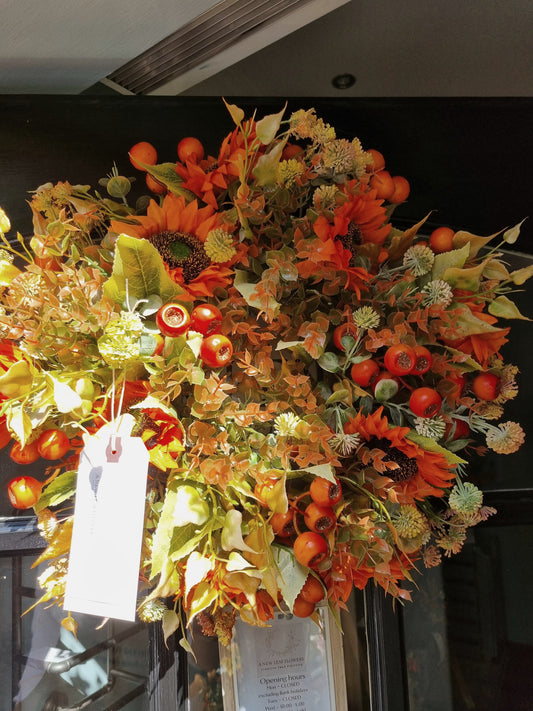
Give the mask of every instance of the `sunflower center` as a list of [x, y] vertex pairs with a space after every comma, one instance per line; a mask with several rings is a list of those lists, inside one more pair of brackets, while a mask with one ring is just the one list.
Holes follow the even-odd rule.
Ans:
[[386, 439], [380, 439], [376, 437], [372, 437], [367, 443], [367, 447], [371, 449], [379, 449], [387, 453], [383, 458], [383, 462], [394, 462], [398, 468], [388, 470], [385, 475], [397, 482], [404, 482], [409, 480], [418, 474], [418, 464], [416, 460], [407, 456], [404, 452], [397, 448], [392, 446], [390, 442]]
[[194, 235], [186, 233], [165, 231], [157, 234], [150, 237], [150, 241], [157, 250], [167, 266], [171, 269], [182, 268], [184, 283], [188, 283], [198, 276], [201, 272], [211, 264], [211, 261], [206, 253], [202, 243]]
[[340, 235], [335, 238], [340, 241], [345, 250], [349, 250], [352, 254], [349, 264], [351, 266], [355, 266], [356, 247], [362, 243], [362, 233], [358, 225], [353, 221], [351, 221], [348, 226], [346, 235]]

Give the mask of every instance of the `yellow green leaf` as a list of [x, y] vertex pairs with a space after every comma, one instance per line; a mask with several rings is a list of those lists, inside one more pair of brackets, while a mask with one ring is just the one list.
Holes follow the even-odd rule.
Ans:
[[484, 264], [482, 263], [474, 267], [466, 268], [458, 268], [454, 267], [446, 269], [442, 275], [441, 278], [453, 287], [458, 289], [476, 292], [479, 288], [480, 283], [484, 268]]
[[[242, 513], [236, 509], [230, 509], [225, 513], [224, 523], [221, 534], [221, 545], [223, 550], [230, 551], [237, 549], [254, 553], [256, 552], [244, 542], [242, 532]], [[285, 492], [284, 486], [282, 491]]]
[[172, 281], [165, 269], [163, 261], [157, 250], [148, 240], [131, 237], [122, 233], [118, 238], [116, 244], [112, 275], [104, 284], [104, 293], [108, 298], [121, 305], [125, 302], [127, 292], [129, 299], [139, 300], [148, 298], [155, 294], [159, 295], [164, 303], [183, 293], [183, 289]]
[[532, 320], [522, 314], [517, 307], [510, 299], [503, 295], [500, 295], [490, 302], [488, 308], [489, 313], [496, 317], [509, 319]]
[[210, 558], [201, 554], [197, 551], [192, 551], [187, 560], [185, 576], [185, 597], [187, 597], [192, 588], [203, 580], [211, 570], [212, 566], [212, 562]]
[[217, 590], [213, 585], [207, 582], [201, 582], [196, 587], [192, 594], [190, 605], [190, 609], [189, 622], [199, 613], [203, 610], [208, 608], [217, 598]]
[[287, 104], [284, 107], [279, 113], [265, 116], [256, 123], [256, 134], [262, 144], [266, 145], [272, 142], [276, 135], [280, 127], [282, 118], [286, 108]]
[[51, 506], [55, 506], [72, 497], [76, 491], [77, 471], [71, 470], [60, 474], [56, 477], [44, 488], [38, 501], [34, 508], [35, 512], [38, 513], [44, 509]]
[[446, 270], [453, 268], [462, 268], [466, 262], [469, 256], [469, 245], [467, 244], [461, 248], [435, 255], [435, 258], [432, 270], [432, 279], [440, 279]]
[[343, 401], [350, 397], [350, 392], [346, 389], [341, 388], [333, 392], [331, 396], [326, 400], [326, 405], [330, 405], [338, 402]]
[[168, 639], [174, 632], [180, 628], [181, 622], [179, 615], [173, 610], [168, 609], [163, 612], [162, 623], [163, 634], [165, 643]]
[[336, 481], [335, 476], [335, 471], [334, 467], [330, 464], [320, 464], [300, 469], [299, 471], [304, 471], [312, 474], [317, 477], [321, 477], [333, 483], [337, 482]]
[[16, 437], [22, 446], [24, 446], [32, 432], [33, 428], [31, 419], [22, 405], [13, 405], [7, 410], [6, 417], [6, 423], [8, 428]]
[[483, 272], [483, 276], [487, 279], [492, 280], [503, 281], [508, 279], [510, 275], [504, 263], [496, 259], [491, 259], [485, 266]]
[[516, 242], [519, 236], [521, 226], [526, 219], [525, 217], [522, 221], [513, 227], [508, 229], [504, 232], [503, 237], [504, 241], [508, 243], [508, 244], [512, 244]]
[[189, 202], [197, 197], [190, 191], [182, 187], [182, 178], [176, 172], [175, 163], [166, 163], [154, 165], [147, 165], [143, 164], [138, 160], [144, 169], [156, 180], [166, 186], [169, 191], [176, 195], [185, 197]]
[[243, 110], [233, 104], [230, 104], [223, 98], [224, 103], [230, 114], [235, 124], [239, 126], [242, 122], [244, 118], [245, 114]]
[[283, 141], [275, 145], [269, 152], [259, 157], [253, 172], [254, 177], [258, 185], [262, 186], [274, 184], [276, 182], [278, 167], [284, 146]]
[[32, 568], [34, 568], [44, 561], [50, 560], [66, 553], [70, 550], [74, 517], [70, 516], [60, 525], [56, 526], [50, 539], [49, 544], [45, 550], [39, 555], [32, 565]]
[[521, 285], [525, 283], [533, 274], [533, 264], [528, 266], [514, 271], [509, 275], [515, 285]]
[[288, 550], [279, 546], [274, 546], [274, 557], [276, 565], [277, 582], [285, 601], [291, 610], [292, 610], [296, 598], [300, 592], [307, 578], [309, 570], [296, 561], [293, 554]]
[[21, 397], [28, 393], [31, 389], [33, 381], [33, 377], [29, 363], [24, 359], [13, 364], [0, 378], [0, 394], [7, 398], [12, 398]]
[[458, 230], [453, 237], [453, 245], [455, 249], [460, 249], [467, 246], [469, 250], [469, 258], [474, 258], [481, 248], [482, 248], [496, 236], [501, 233], [495, 233], [487, 237], [479, 236], [463, 230]]
[[0, 260], [0, 286], [9, 286], [15, 277], [22, 273], [15, 265], [10, 262], [6, 260]]
[[466, 464], [466, 461], [444, 447], [443, 447], [430, 438], [419, 435], [416, 431], [411, 430], [406, 437], [424, 449], [428, 451], [440, 454], [451, 464]]

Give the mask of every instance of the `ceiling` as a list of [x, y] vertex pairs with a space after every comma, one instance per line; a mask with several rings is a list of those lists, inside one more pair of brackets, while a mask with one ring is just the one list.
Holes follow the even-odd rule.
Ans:
[[[288, 12], [280, 19], [248, 30], [231, 46], [221, 45], [214, 55], [189, 68], [186, 82], [167, 81], [147, 93], [163, 95], [307, 96], [413, 97], [418, 96], [531, 96], [533, 88], [533, 2], [529, 0], [401, 0], [299, 0], [306, 8]], [[37, 3], [32, 0], [2, 0], [0, 11], [3, 32], [0, 47], [0, 94], [68, 94], [112, 92], [130, 93], [128, 89], [109, 82], [107, 77], [179, 29], [197, 26], [198, 17], [227, 2], [238, 9], [250, 3], [245, 0], [152, 0], [131, 0], [127, 3], [107, 0], [49, 0]], [[352, 73], [356, 80], [352, 87], [339, 89], [331, 85], [334, 76]]]

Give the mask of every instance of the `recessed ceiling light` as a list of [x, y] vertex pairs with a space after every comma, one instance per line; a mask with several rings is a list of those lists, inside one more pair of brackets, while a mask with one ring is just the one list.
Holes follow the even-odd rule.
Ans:
[[354, 85], [356, 81], [356, 77], [349, 73], [344, 73], [335, 76], [332, 80], [332, 84], [335, 88], [340, 89], [345, 89], [349, 88]]

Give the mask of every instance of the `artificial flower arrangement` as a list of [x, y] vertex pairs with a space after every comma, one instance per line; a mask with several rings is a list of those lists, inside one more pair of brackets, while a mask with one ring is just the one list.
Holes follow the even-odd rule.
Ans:
[[[408, 584], [415, 568], [437, 566], [442, 558], [460, 551], [468, 530], [495, 512], [484, 505], [482, 492], [467, 480], [466, 465], [473, 452], [514, 453], [525, 439], [519, 423], [499, 421], [506, 401], [517, 396], [516, 367], [504, 363], [499, 352], [509, 333], [508, 319], [524, 318], [508, 296], [532, 274], [531, 267], [509, 272], [498, 246], [516, 241], [519, 225], [487, 238], [441, 226], [424, 237], [425, 219], [403, 231], [391, 223], [395, 207], [409, 197], [409, 181], [389, 173], [380, 152], [342, 138], [311, 109], [247, 119], [236, 105], [227, 105], [236, 127], [223, 141], [217, 156], [205, 156], [202, 142], [189, 136], [178, 143], [178, 162], [158, 163], [156, 148], [145, 141], [132, 146], [130, 157], [152, 194], [129, 204], [131, 181], [115, 169], [98, 190], [65, 182], [40, 186], [31, 197], [34, 233], [30, 240], [5, 238], [0, 264], [0, 366], [2, 443], [16, 462], [49, 461], [45, 482], [21, 476], [9, 484], [13, 506], [34, 508], [47, 546], [37, 562], [48, 564], [39, 579], [45, 601], [62, 602], [68, 566], [77, 460], [84, 438], [122, 413], [129, 413], [150, 454], [137, 613], [143, 621], [162, 620], [166, 637], [196, 617], [205, 632], [229, 641], [236, 615], [252, 625], [266, 626], [277, 608], [311, 617], [318, 602], [325, 599], [334, 612], [344, 606], [354, 586], [361, 589], [371, 580], [395, 598], [410, 599]], [[2, 212], [1, 233], [10, 232], [8, 217]]]

